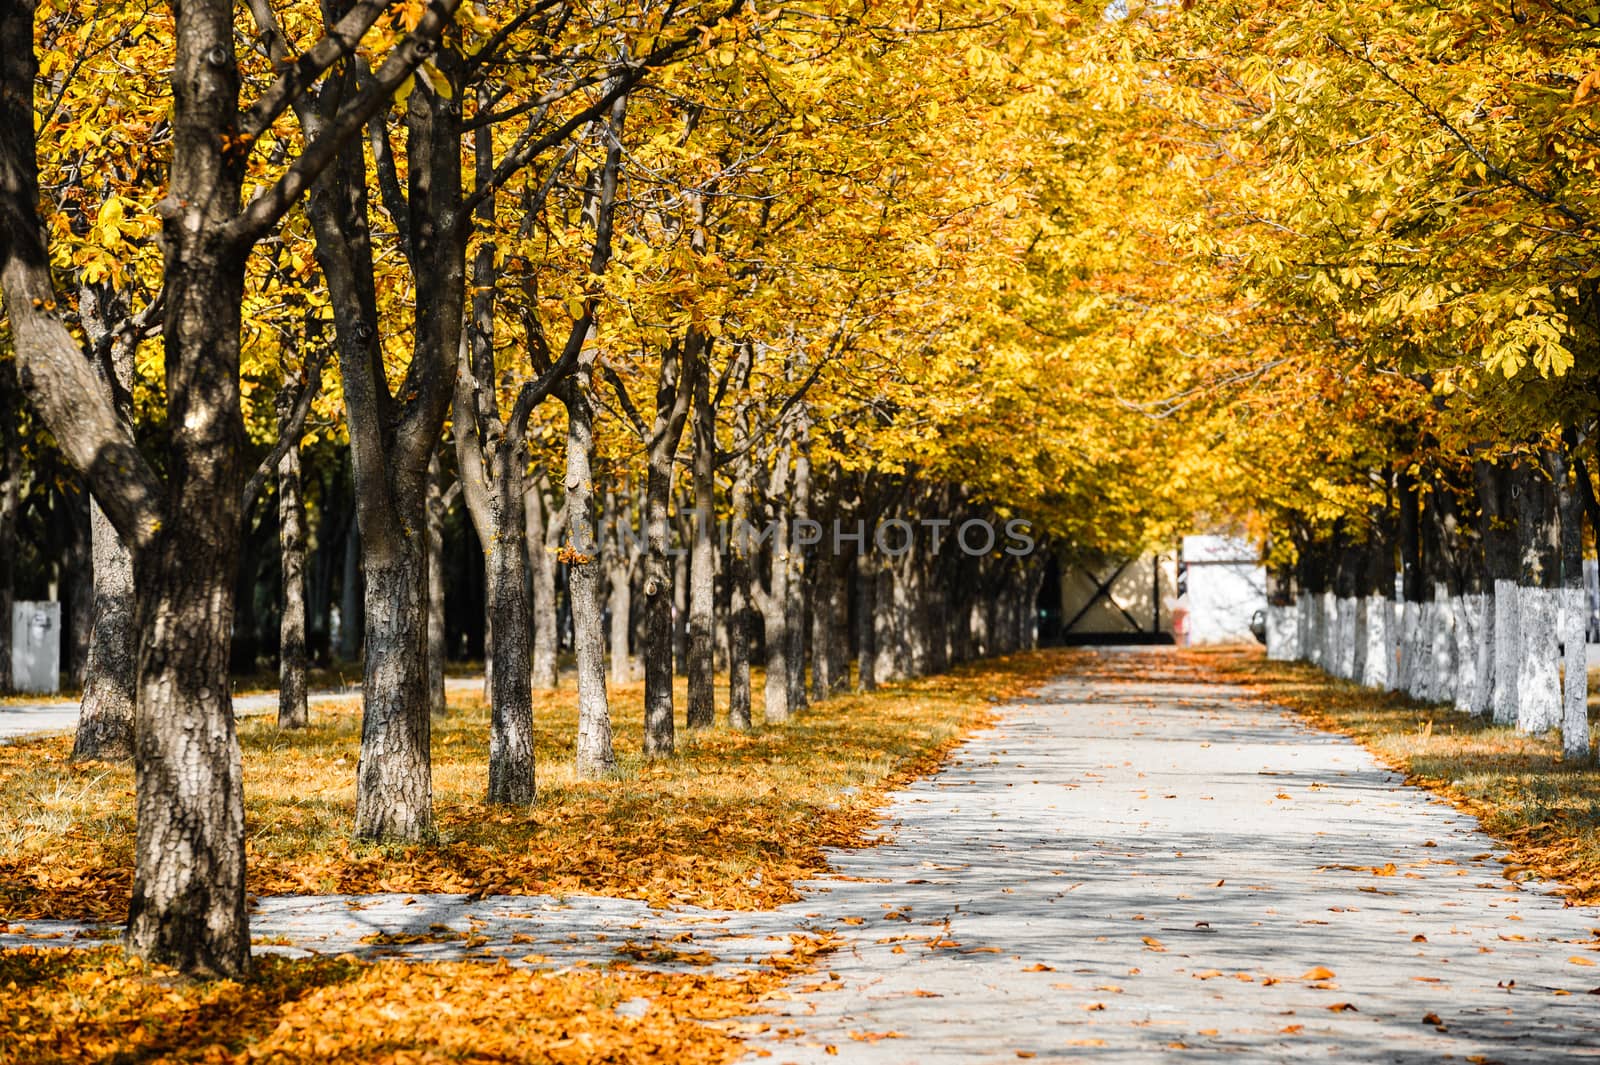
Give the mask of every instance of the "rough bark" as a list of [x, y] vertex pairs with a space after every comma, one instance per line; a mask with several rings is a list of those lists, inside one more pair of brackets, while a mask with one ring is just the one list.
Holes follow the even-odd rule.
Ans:
[[845, 645], [848, 634], [847, 574], [845, 569], [851, 558], [831, 552], [832, 544], [826, 544], [828, 549], [814, 559], [812, 603], [812, 699], [821, 701], [849, 687], [848, 657]]
[[352, 663], [361, 657], [364, 640], [364, 594], [361, 561], [362, 553], [359, 517], [347, 523], [347, 531], [342, 558], [340, 606], [340, 625], [337, 652], [340, 659]]
[[1537, 457], [1528, 456], [1518, 461], [1514, 476], [1519, 554], [1518, 597], [1518, 658], [1516, 727], [1523, 733], [1542, 733], [1561, 725], [1557, 613], [1560, 572], [1560, 532], [1554, 504], [1554, 487], [1548, 478], [1548, 462], [1543, 469]]
[[[788, 571], [785, 582], [786, 601], [784, 607], [788, 647], [785, 659], [787, 682], [787, 710], [791, 715], [807, 708], [806, 675], [808, 584], [806, 579], [807, 553], [804, 544], [795, 542], [799, 537], [792, 534], [789, 549], [784, 556]], [[791, 508], [792, 520], [799, 529], [810, 520], [812, 482], [808, 439], [811, 423], [806, 405], [802, 403], [797, 406], [795, 437], [795, 462]]]
[[747, 730], [752, 726], [751, 647], [754, 624], [754, 609], [751, 598], [751, 586], [754, 575], [747, 538], [740, 533], [750, 516], [750, 478], [747, 470], [735, 473], [731, 495], [731, 534], [729, 545], [729, 573], [730, 593], [728, 618], [729, 674], [729, 726], [739, 730]]
[[[21, 504], [24, 473], [18, 437], [22, 406], [14, 359], [0, 360], [0, 693], [10, 692], [14, 686], [11, 671], [11, 619], [16, 579], [15, 568], [18, 518]], [[131, 740], [132, 701], [131, 690], [128, 705], [129, 736]]]
[[[102, 507], [90, 499], [91, 548], [93, 559], [94, 599], [85, 678], [72, 756], [74, 760], [128, 761], [133, 757], [133, 735], [138, 673], [138, 633], [135, 617], [136, 605], [132, 557]], [[97, 287], [86, 286], [80, 301], [80, 314], [91, 341], [104, 343], [115, 327], [105, 293]], [[130, 415], [134, 354], [130, 345], [113, 343], [110, 361], [112, 394], [124, 419]], [[8, 598], [0, 615], [0, 625], [9, 635], [10, 603]], [[12, 551], [0, 544], [0, 555], [7, 556], [0, 566], [9, 566]], [[0, 670], [9, 669], [10, 653], [6, 646]]]
[[[473, 292], [468, 342], [463, 344], [454, 393], [454, 429], [463, 495], [480, 540], [486, 546], [485, 579], [488, 644], [485, 664], [491, 713], [488, 803], [529, 806], [536, 798], [531, 671], [531, 626], [527, 582], [526, 446], [526, 421], [531, 409], [519, 403], [504, 415], [498, 399], [498, 375], [495, 358], [496, 248], [492, 239], [481, 240], [472, 265]], [[492, 129], [483, 126], [476, 132], [474, 157], [478, 185], [490, 183], [494, 172]], [[476, 211], [476, 220], [491, 234], [495, 219], [494, 196], [483, 198]], [[488, 87], [480, 87], [479, 108], [492, 109]]]
[[[1562, 628], [1559, 634], [1564, 650], [1562, 690], [1563, 702], [1561, 721], [1563, 761], [1572, 765], [1587, 765], [1593, 761], [1587, 708], [1588, 678], [1586, 631], [1587, 607], [1582, 568], [1582, 535], [1583, 509], [1581, 497], [1570, 466], [1569, 452], [1551, 451], [1546, 456], [1547, 467], [1555, 486], [1560, 527], [1560, 587]], [[1568, 448], [1576, 443], [1569, 433]]]
[[[875, 666], [877, 655], [875, 636], [877, 566], [875, 556], [864, 546], [855, 556], [856, 630], [855, 643], [857, 666], [856, 691], [872, 692], [877, 686]], [[969, 620], [964, 626], [970, 635], [973, 627]]]
[[1492, 584], [1492, 612], [1486, 625], [1485, 639], [1490, 643], [1492, 663], [1488, 680], [1488, 700], [1483, 708], [1497, 724], [1510, 724], [1516, 720], [1518, 674], [1518, 624], [1516, 519], [1511, 493], [1510, 469], [1503, 463], [1479, 463], [1477, 469], [1482, 537], [1484, 542], [1487, 574]]
[[770, 548], [766, 562], [767, 578], [765, 584], [758, 578], [750, 582], [751, 595], [762, 617], [764, 661], [764, 720], [771, 725], [786, 722], [790, 716], [788, 655], [791, 644], [788, 634], [788, 578], [791, 570], [787, 557], [791, 549], [792, 525], [789, 514], [779, 503], [786, 491], [790, 470], [789, 448], [783, 447], [776, 454], [768, 484]]
[[1388, 506], [1375, 507], [1367, 548], [1363, 555], [1364, 569], [1360, 582], [1360, 607], [1364, 613], [1363, 637], [1365, 645], [1361, 660], [1361, 670], [1356, 680], [1365, 686], [1380, 690], [1387, 690], [1395, 667], [1393, 633], [1394, 555], [1392, 518]]
[[[687, 419], [693, 387], [708, 339], [691, 326], [681, 342], [675, 339], [660, 350], [657, 362], [655, 415], [648, 427], [633, 413], [634, 427], [645, 444], [647, 463], [644, 508], [645, 550], [643, 558], [641, 648], [645, 674], [644, 753], [649, 759], [672, 755], [675, 743], [673, 680], [675, 628], [674, 615], [675, 592], [671, 505], [675, 458]], [[624, 409], [632, 410], [624, 384], [614, 376], [612, 380]]]
[[559, 642], [557, 603], [557, 552], [564, 527], [564, 515], [555, 506], [548, 474], [542, 469], [529, 483], [525, 510], [527, 518], [526, 531], [533, 631], [531, 682], [535, 691], [555, 691], [559, 682], [558, 660]]
[[444, 715], [446, 708], [445, 673], [447, 661], [443, 546], [445, 514], [448, 508], [445, 497], [442, 467], [436, 454], [429, 460], [427, 502], [428, 590], [428, 679], [430, 712], [434, 715]]
[[693, 477], [694, 507], [690, 529], [688, 637], [689, 642], [686, 723], [689, 728], [711, 727], [715, 718], [714, 678], [715, 662], [715, 490], [716, 410], [711, 401], [709, 346], [702, 350], [693, 373], [692, 395], [693, 405]]
[[[741, 399], [734, 410], [735, 448], [731, 481], [727, 576], [729, 587], [728, 635], [729, 673], [729, 726], [735, 729], [747, 730], [752, 726], [751, 647], [755, 625], [755, 608], [753, 584], [756, 579], [752, 544], [748, 532], [752, 509], [755, 471], [750, 449], [752, 442], [750, 402]], [[753, 358], [753, 349], [749, 343], [741, 343], [736, 350], [728, 372], [735, 391], [742, 392], [747, 386]]]
[[306, 635], [305, 563], [306, 555], [306, 515], [302, 492], [300, 450], [296, 441], [284, 453], [278, 464], [278, 505], [282, 592], [282, 607], [280, 615], [280, 678], [278, 724], [280, 728], [303, 728], [309, 724], [307, 689], [308, 657]]
[[95, 589], [92, 570], [93, 555], [89, 498], [75, 491], [57, 493], [52, 516], [56, 519], [55, 540], [59, 547], [60, 598], [62, 602], [61, 657], [62, 672], [72, 685], [82, 688], [85, 683], [94, 613]]
[[1398, 637], [1399, 651], [1399, 689], [1415, 694], [1424, 672], [1423, 663], [1425, 656], [1423, 614], [1426, 581], [1424, 572], [1420, 501], [1416, 481], [1409, 473], [1401, 472], [1396, 479], [1399, 513], [1400, 560], [1403, 603]]
[[[452, 393], [463, 306], [465, 269], [463, 243], [448, 221], [460, 194], [459, 108], [419, 82], [408, 98], [410, 255], [419, 293], [411, 359], [402, 400], [390, 393], [380, 347], [367, 211], [365, 162], [361, 145], [348, 143], [314, 190], [307, 207], [332, 305], [350, 437], [365, 584], [362, 741], [357, 771], [356, 835], [368, 839], [429, 840], [433, 835], [430, 746], [432, 698], [428, 662], [428, 602], [427, 471]], [[436, 63], [449, 63], [448, 51], [442, 49]]]
[[606, 686], [604, 640], [602, 629], [600, 546], [596, 527], [593, 476], [593, 349], [580, 358], [578, 370], [555, 391], [568, 410], [565, 487], [568, 540], [560, 559], [568, 564], [568, 594], [572, 612], [579, 712], [575, 775], [580, 779], [598, 779], [615, 773], [616, 767]]

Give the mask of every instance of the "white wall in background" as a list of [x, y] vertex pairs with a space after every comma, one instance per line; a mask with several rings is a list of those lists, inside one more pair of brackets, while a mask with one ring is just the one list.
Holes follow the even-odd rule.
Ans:
[[1183, 537], [1182, 557], [1187, 573], [1187, 595], [1189, 610], [1188, 641], [1190, 645], [1256, 642], [1249, 625], [1255, 612], [1267, 608], [1266, 573], [1255, 547], [1243, 538], [1215, 535], [1197, 535]]
[[17, 601], [12, 604], [11, 628], [12, 634], [12, 656], [11, 669], [13, 685], [18, 692], [34, 694], [52, 694], [59, 691], [61, 630], [61, 603], [54, 601]]

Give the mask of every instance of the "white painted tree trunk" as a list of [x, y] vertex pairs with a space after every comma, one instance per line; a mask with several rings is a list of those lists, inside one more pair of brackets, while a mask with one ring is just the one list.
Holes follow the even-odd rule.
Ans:
[[1339, 597], [1335, 602], [1336, 645], [1334, 649], [1334, 674], [1343, 679], [1355, 679], [1356, 634], [1356, 602], [1353, 598]]
[[1321, 664], [1324, 670], [1333, 671], [1336, 667], [1339, 635], [1337, 606], [1338, 600], [1334, 592], [1330, 590], [1323, 593], [1320, 602], [1320, 621], [1319, 625], [1321, 636], [1320, 644]]
[[1474, 597], [1477, 622], [1475, 632], [1476, 682], [1467, 711], [1476, 716], [1488, 717], [1493, 711], [1496, 677], [1496, 595], [1483, 593]]
[[1517, 590], [1518, 606], [1518, 673], [1515, 723], [1519, 732], [1534, 734], [1547, 732], [1561, 724], [1562, 705], [1559, 667], [1557, 614], [1559, 598], [1555, 590], [1519, 585]]
[[1319, 625], [1321, 609], [1321, 594], [1313, 594], [1302, 598], [1302, 610], [1304, 617], [1305, 636], [1302, 642], [1302, 659], [1310, 664], [1320, 666], [1321, 662]]
[[1591, 758], [1587, 709], [1588, 687], [1586, 629], [1587, 606], [1585, 589], [1581, 586], [1565, 587], [1558, 591], [1561, 607], [1560, 634], [1564, 649], [1562, 730], [1564, 759], [1575, 764], [1588, 764]]
[[1407, 600], [1401, 608], [1400, 655], [1400, 689], [1412, 697], [1418, 697], [1419, 686], [1424, 673], [1423, 665], [1426, 660], [1425, 604]]
[[1369, 618], [1366, 599], [1357, 595], [1349, 600], [1350, 610], [1353, 620], [1351, 626], [1351, 668], [1347, 678], [1359, 684], [1364, 676], [1367, 651], [1367, 630]]
[[1430, 681], [1428, 687], [1428, 697], [1431, 701], [1448, 703], [1454, 700], [1457, 683], [1457, 669], [1455, 603], [1444, 584], [1435, 584], [1430, 645], [1431, 655]]
[[1300, 655], [1298, 602], [1286, 606], [1269, 604], [1267, 608], [1267, 656], [1269, 660], [1280, 661], [1293, 660]]
[[1394, 672], [1393, 601], [1383, 596], [1369, 596], [1361, 602], [1366, 615], [1364, 632], [1365, 650], [1360, 682], [1367, 687], [1379, 690], [1388, 690]]
[[1479, 686], [1479, 630], [1482, 623], [1483, 606], [1481, 594], [1468, 594], [1453, 599], [1453, 611], [1455, 619], [1455, 642], [1457, 669], [1457, 679], [1454, 702], [1457, 709], [1468, 713], [1472, 712]]
[[1311, 621], [1313, 613], [1312, 605], [1314, 601], [1310, 595], [1302, 591], [1294, 605], [1294, 617], [1296, 629], [1295, 656], [1298, 660], [1310, 662], [1312, 657], [1312, 640]]
[[1504, 578], [1495, 580], [1493, 631], [1494, 647], [1493, 692], [1491, 703], [1492, 720], [1498, 724], [1511, 724], [1517, 720], [1518, 697], [1517, 692], [1520, 677], [1518, 619], [1520, 600], [1516, 581]]

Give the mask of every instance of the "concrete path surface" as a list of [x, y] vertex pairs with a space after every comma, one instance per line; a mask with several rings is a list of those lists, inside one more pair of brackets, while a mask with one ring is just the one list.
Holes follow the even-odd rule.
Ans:
[[[0, 742], [35, 735], [75, 730], [78, 717], [78, 700], [52, 697], [41, 697], [37, 702], [0, 704]], [[235, 716], [246, 716], [276, 712], [278, 708], [278, 692], [267, 692], [234, 696]], [[359, 685], [344, 690], [312, 692], [308, 697], [311, 704], [322, 703], [360, 697]], [[452, 690], [482, 686], [482, 677], [446, 678], [446, 688]]]
[[[1507, 881], [1491, 841], [1465, 816], [1404, 783], [1349, 740], [1316, 731], [1230, 687], [1199, 682], [1162, 651], [1103, 652], [963, 745], [947, 769], [898, 793], [886, 813], [884, 845], [833, 855], [836, 875], [808, 884], [802, 901], [765, 914], [653, 909], [634, 901], [583, 897], [341, 896], [261, 899], [251, 921], [258, 950], [430, 958], [497, 957], [536, 967], [623, 959], [657, 968], [738, 968], [783, 949], [792, 935], [833, 929], [841, 938], [822, 971], [797, 982], [753, 1025], [752, 1061], [892, 1063], [1051, 1061], [1388, 1062], [1553, 1062], [1600, 1058], [1600, 911], [1567, 907], [1543, 885]], [[59, 922], [0, 926], [0, 945], [89, 942], [107, 932]]]
[[1093, 674], [1060, 681], [964, 747], [948, 770], [901, 793], [891, 811], [893, 843], [836, 858], [843, 879], [815, 885], [814, 906], [861, 922], [816, 989], [797, 995], [771, 1023], [786, 1036], [764, 1046], [777, 1062], [1163, 1061], [1393, 1061], [1549, 1062], [1600, 1058], [1600, 911], [1566, 907], [1541, 884], [1512, 885], [1474, 821], [1402, 782], [1351, 741], [1307, 728], [1286, 713], [1254, 704], [1238, 690], [1175, 677], [1167, 654], [1145, 651], [1100, 655]]

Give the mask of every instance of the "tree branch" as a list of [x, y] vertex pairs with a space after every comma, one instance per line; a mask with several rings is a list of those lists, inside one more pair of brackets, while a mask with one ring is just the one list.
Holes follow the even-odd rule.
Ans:
[[354, 54], [364, 34], [390, 6], [389, 0], [359, 0], [313, 47], [291, 62], [287, 59], [288, 43], [266, 0], [249, 0], [252, 15], [263, 30], [274, 66], [287, 67], [239, 119], [239, 134], [252, 143], [270, 127], [273, 121], [336, 63]]
[[368, 84], [351, 100], [346, 102], [330, 123], [316, 135], [286, 172], [269, 188], [252, 198], [238, 217], [227, 228], [224, 235], [233, 242], [247, 244], [259, 238], [287, 212], [322, 171], [335, 159], [344, 141], [368, 122], [389, 100], [402, 83], [437, 49], [440, 35], [449, 24], [461, 0], [430, 0], [415, 30], [391, 50]]

